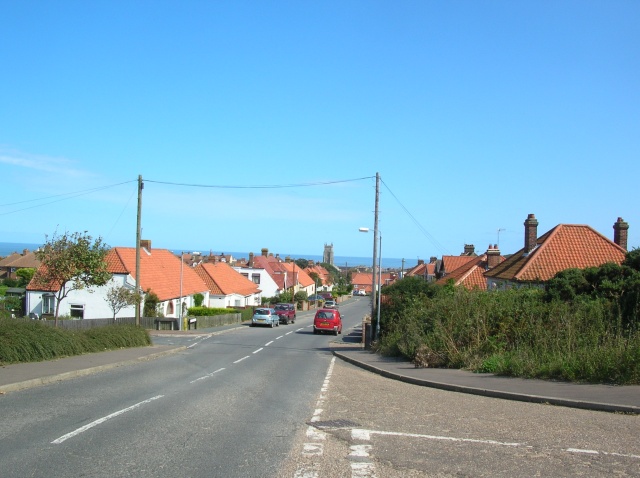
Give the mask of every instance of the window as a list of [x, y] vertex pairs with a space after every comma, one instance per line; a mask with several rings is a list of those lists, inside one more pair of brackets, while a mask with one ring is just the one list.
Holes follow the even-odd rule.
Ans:
[[70, 304], [70, 316], [74, 318], [76, 318], [83, 319], [84, 313], [84, 305], [82, 304]]
[[260, 274], [252, 274], [252, 279], [253, 283], [258, 284], [260, 284]]
[[55, 296], [50, 294], [47, 294], [42, 296], [43, 301], [42, 302], [42, 314], [54, 314], [55, 312]]
[[241, 273], [241, 275], [248, 279], [249, 278], [249, 274], [247, 273]]

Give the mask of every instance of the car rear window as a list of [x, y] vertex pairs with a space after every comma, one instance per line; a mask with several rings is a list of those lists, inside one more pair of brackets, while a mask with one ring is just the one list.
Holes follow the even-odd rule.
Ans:
[[332, 312], [324, 311], [320, 311], [322, 312], [318, 312], [318, 318], [326, 319], [330, 319], [333, 318], [333, 314]]
[[256, 309], [255, 313], [259, 315], [270, 315], [270, 313], [269, 309]]

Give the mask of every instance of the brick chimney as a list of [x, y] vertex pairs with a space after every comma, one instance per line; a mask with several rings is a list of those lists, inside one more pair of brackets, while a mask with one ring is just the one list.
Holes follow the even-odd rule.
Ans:
[[433, 256], [430, 257], [430, 262], [428, 263], [433, 263], [437, 262], [437, 257]]
[[487, 260], [487, 269], [491, 269], [498, 265], [501, 261], [501, 254], [497, 244], [493, 245], [493, 247], [490, 243], [486, 252]]
[[152, 250], [151, 249], [151, 240], [141, 239], [140, 242], [140, 247], [145, 249], [148, 251]]
[[421, 265], [425, 264], [424, 263], [424, 260], [420, 259], [418, 259], [418, 263], [416, 264]]
[[253, 252], [250, 252], [249, 255], [248, 263], [248, 267], [252, 268], [254, 265], [254, 256]]
[[474, 255], [475, 251], [475, 246], [472, 244], [465, 244], [464, 247], [464, 251], [462, 255], [469, 256]]
[[614, 242], [625, 250], [627, 250], [628, 235], [628, 231], [629, 225], [620, 217], [618, 217], [617, 222], [613, 224], [614, 234]]
[[525, 240], [524, 244], [525, 254], [527, 254], [533, 250], [536, 246], [537, 240], [537, 230], [538, 222], [534, 214], [528, 214], [528, 216], [524, 223], [525, 229]]
[[262, 256], [267, 257], [268, 257], [268, 248], [262, 248], [261, 251]]

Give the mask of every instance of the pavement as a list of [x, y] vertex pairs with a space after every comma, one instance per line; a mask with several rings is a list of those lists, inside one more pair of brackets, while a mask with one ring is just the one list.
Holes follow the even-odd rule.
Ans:
[[[361, 343], [362, 331], [356, 327], [330, 344], [334, 355], [351, 364], [392, 379], [427, 387], [497, 398], [609, 412], [640, 414], [640, 386], [633, 385], [625, 386], [594, 384], [582, 384], [554, 381], [503, 377], [492, 374], [478, 373], [455, 369], [417, 368], [411, 363], [403, 359], [385, 357], [364, 349]], [[90, 374], [109, 369], [155, 359], [185, 350], [185, 346], [163, 345], [153, 345], [148, 347], [128, 348], [40, 362], [11, 364], [0, 367], [0, 395], [11, 392]], [[206, 329], [187, 331], [150, 331], [150, 335], [183, 334], [197, 335], [222, 333], [234, 327], [226, 327], [219, 329]]]

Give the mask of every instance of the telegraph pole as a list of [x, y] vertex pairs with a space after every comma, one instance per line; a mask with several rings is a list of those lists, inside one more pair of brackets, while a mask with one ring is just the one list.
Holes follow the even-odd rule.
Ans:
[[[375, 207], [374, 212], [374, 226], [373, 249], [372, 279], [371, 313], [371, 319], [374, 320], [376, 307], [376, 293], [380, 293], [376, 289], [377, 264], [378, 248], [378, 236], [379, 232], [378, 227], [379, 205], [379, 195], [380, 175], [376, 171]], [[376, 338], [375, 330], [380, 326], [378, 324], [375, 329], [372, 326], [372, 343]]]
[[[135, 283], [135, 292], [140, 300], [142, 296], [140, 288], [140, 252], [141, 230], [141, 218], [142, 196], [143, 185], [142, 176], [138, 175], [138, 191], [137, 214], [136, 243], [136, 260]], [[136, 326], [140, 326], [140, 303], [136, 302], [135, 320]]]

